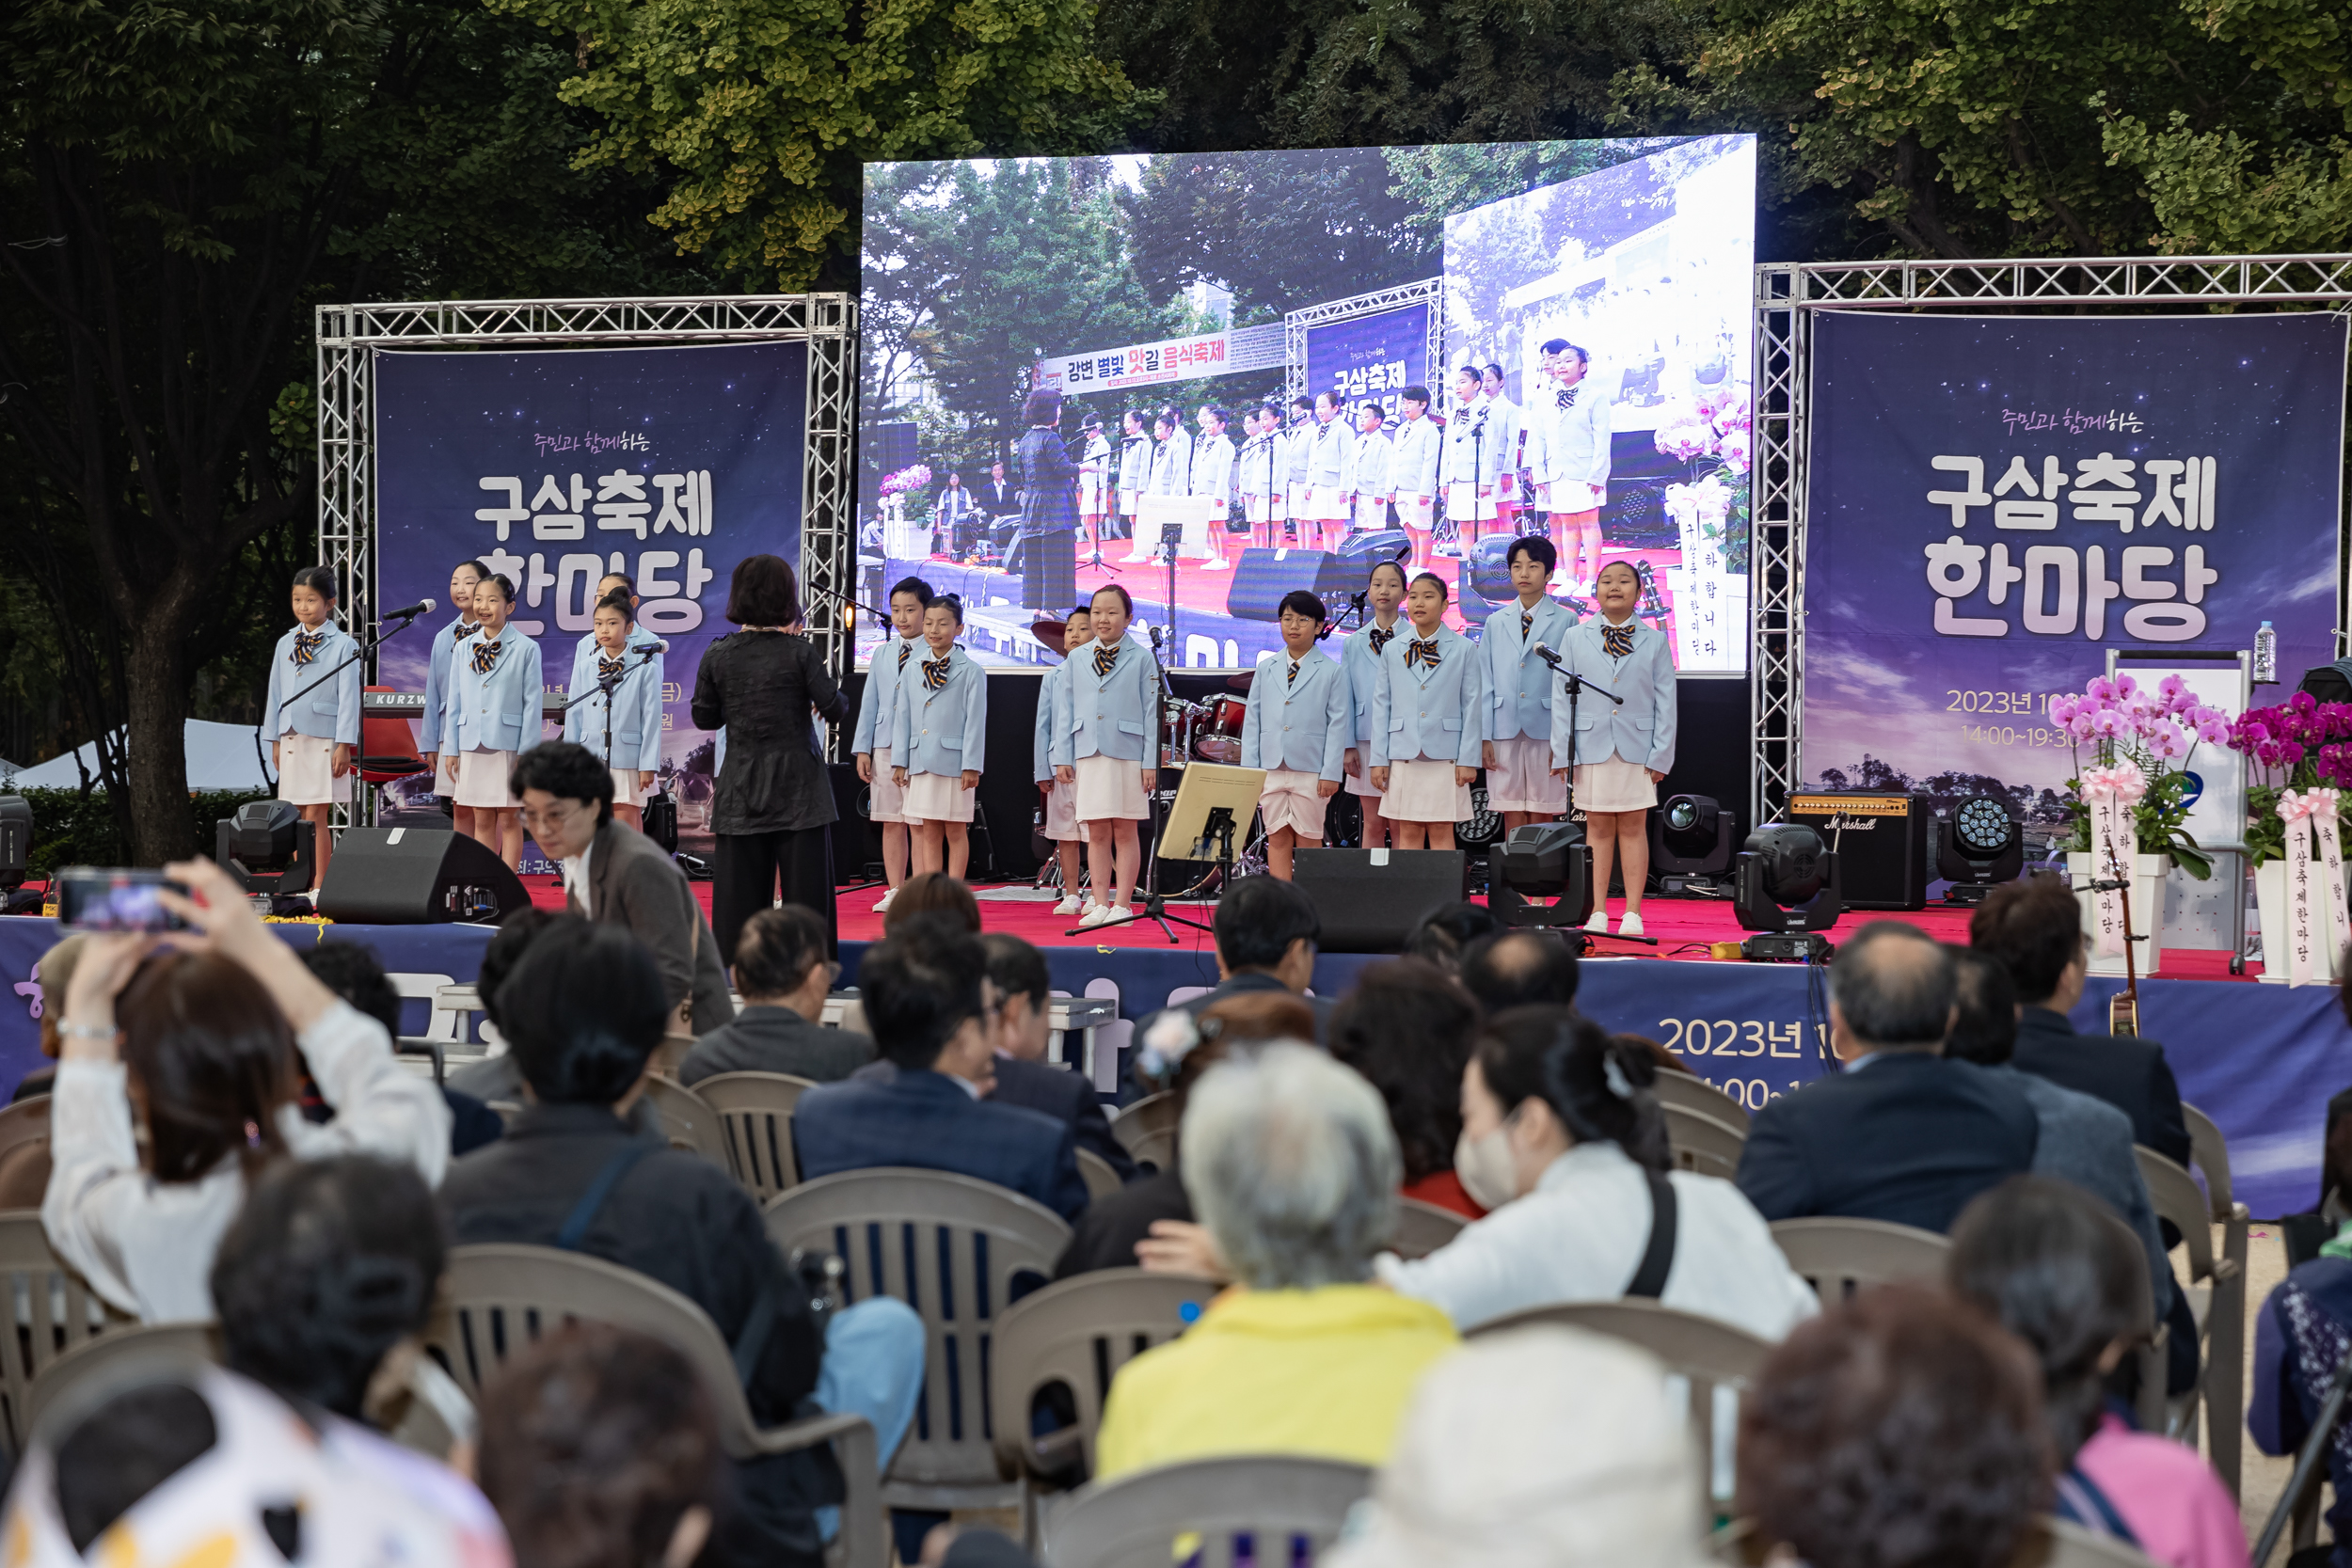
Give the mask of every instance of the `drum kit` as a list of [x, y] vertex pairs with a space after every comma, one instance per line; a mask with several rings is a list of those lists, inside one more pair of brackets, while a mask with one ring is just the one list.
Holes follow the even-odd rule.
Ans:
[[1168, 693], [1162, 699], [1163, 768], [1183, 768], [1193, 761], [1239, 766], [1242, 756], [1242, 734], [1247, 711], [1246, 697], [1254, 671], [1228, 677], [1230, 691], [1189, 702]]

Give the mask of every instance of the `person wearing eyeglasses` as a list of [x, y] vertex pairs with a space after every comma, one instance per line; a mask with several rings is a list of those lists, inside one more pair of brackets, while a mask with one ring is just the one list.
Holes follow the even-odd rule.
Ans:
[[700, 1037], [678, 1069], [678, 1081], [690, 1085], [714, 1074], [742, 1071], [783, 1073], [818, 1083], [840, 1081], [876, 1058], [872, 1040], [861, 1032], [821, 1025], [826, 1002], [842, 966], [828, 957], [828, 934], [819, 916], [801, 905], [783, 905], [755, 912], [744, 925], [730, 973], [743, 1003], [734, 1021]]
[[596, 753], [573, 742], [554, 741], [536, 746], [516, 759], [508, 783], [520, 806], [522, 825], [548, 857], [564, 865], [567, 909], [595, 921], [625, 926], [653, 950], [672, 1013], [668, 1034], [673, 1039], [711, 1031], [736, 1018], [717, 942], [682, 870], [654, 841], [613, 816], [612, 774]]

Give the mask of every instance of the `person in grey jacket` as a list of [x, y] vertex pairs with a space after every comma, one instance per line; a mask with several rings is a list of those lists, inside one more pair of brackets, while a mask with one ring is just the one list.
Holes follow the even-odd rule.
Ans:
[[678, 1068], [678, 1081], [690, 1086], [717, 1074], [750, 1071], [785, 1074], [818, 1083], [839, 1081], [876, 1057], [872, 1040], [862, 1033], [822, 1025], [823, 1008], [840, 966], [830, 959], [827, 927], [814, 912], [800, 905], [784, 905], [755, 912], [744, 926], [731, 971], [744, 1004], [733, 1022], [701, 1036]]

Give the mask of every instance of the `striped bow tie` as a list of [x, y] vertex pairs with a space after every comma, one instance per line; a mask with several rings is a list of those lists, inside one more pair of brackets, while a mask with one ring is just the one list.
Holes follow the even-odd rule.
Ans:
[[322, 631], [317, 633], [300, 632], [295, 633], [292, 660], [294, 666], [299, 668], [308, 666], [314, 662], [319, 649], [326, 640], [326, 634]]
[[627, 666], [626, 657], [612, 657], [599, 656], [597, 677], [599, 681], [616, 679], [624, 673]]
[[1119, 646], [1110, 644], [1097, 645], [1093, 657], [1093, 670], [1098, 678], [1107, 676], [1115, 667], [1119, 657]]
[[470, 663], [473, 673], [484, 674], [490, 673], [497, 661], [501, 646], [501, 641], [493, 640], [478, 643], [472, 654]]
[[950, 657], [944, 657], [934, 659], [926, 659], [922, 665], [923, 677], [927, 689], [936, 692], [943, 689], [947, 682], [950, 661]]
[[480, 623], [461, 623], [453, 627], [453, 642], [461, 641], [476, 634], [480, 629]]
[[1635, 625], [1629, 621], [1622, 626], [1603, 624], [1602, 637], [1605, 655], [1614, 659], [1629, 657], [1633, 651]]
[[902, 672], [911, 656], [912, 650], [912, 642], [901, 640], [898, 649], [898, 669]]
[[1405, 662], [1408, 670], [1419, 664], [1424, 664], [1433, 671], [1440, 666], [1438, 640], [1434, 639], [1416, 639], [1409, 641]]
[[1577, 398], [1577, 388], [1568, 388], [1556, 392], [1555, 399], [1557, 407], [1564, 410], [1573, 408]]
[[1396, 636], [1395, 628], [1383, 629], [1375, 626], [1369, 629], [1369, 641], [1376, 656], [1383, 652], [1387, 643]]

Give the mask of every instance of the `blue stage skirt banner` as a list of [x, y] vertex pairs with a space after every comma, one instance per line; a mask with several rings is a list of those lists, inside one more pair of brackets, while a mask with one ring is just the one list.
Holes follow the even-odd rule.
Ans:
[[[702, 651], [735, 628], [723, 618], [733, 569], [744, 557], [768, 552], [800, 562], [808, 349], [803, 343], [769, 342], [639, 349], [491, 353], [378, 352], [375, 359], [378, 606], [447, 599], [453, 564], [476, 558], [516, 585], [514, 629], [538, 641], [548, 689], [570, 683], [577, 645], [590, 634], [597, 578], [612, 571], [634, 578], [642, 630], [667, 641], [660, 774], [679, 802], [681, 830], [692, 835], [705, 827], [716, 736], [694, 729], [688, 708]], [[431, 636], [443, 635], [453, 610], [442, 608], [383, 646], [378, 683], [421, 692]]]
[[2347, 323], [2328, 313], [2129, 319], [1965, 318], [1824, 311], [1816, 318], [1804, 576], [1805, 640], [1802, 777], [1814, 785], [1973, 792], [1997, 783], [2033, 818], [2055, 820], [2059, 788], [2074, 771], [2068, 736], [2048, 722], [2047, 702], [2104, 673], [2109, 650], [2249, 651], [2263, 621], [2274, 624], [2282, 680], [2334, 657]]
[[1306, 388], [1309, 396], [1327, 391], [1337, 394], [1344, 406], [1377, 402], [1391, 428], [1401, 417], [1400, 398], [1406, 386], [1429, 387], [1428, 335], [1430, 306], [1425, 302], [1378, 313], [1311, 325], [1305, 329]]

